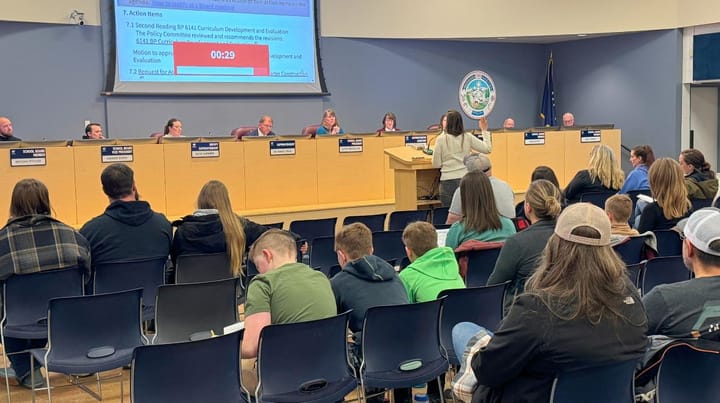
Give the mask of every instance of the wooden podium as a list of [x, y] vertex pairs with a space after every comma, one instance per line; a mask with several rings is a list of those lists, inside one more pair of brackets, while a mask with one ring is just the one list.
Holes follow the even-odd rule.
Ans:
[[440, 201], [434, 198], [438, 192], [438, 188], [440, 172], [438, 168], [432, 168], [432, 156], [426, 155], [422, 151], [405, 146], [388, 148], [383, 151], [389, 156], [390, 167], [394, 172], [395, 196], [395, 210], [415, 210], [419, 207], [439, 205]]

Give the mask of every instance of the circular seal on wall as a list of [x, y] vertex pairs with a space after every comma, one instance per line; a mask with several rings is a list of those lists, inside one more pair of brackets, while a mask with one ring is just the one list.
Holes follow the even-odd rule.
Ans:
[[496, 99], [496, 91], [494, 82], [490, 76], [483, 71], [476, 70], [469, 73], [462, 79], [459, 91], [459, 101], [461, 108], [466, 115], [473, 119], [478, 119], [489, 115], [494, 107]]

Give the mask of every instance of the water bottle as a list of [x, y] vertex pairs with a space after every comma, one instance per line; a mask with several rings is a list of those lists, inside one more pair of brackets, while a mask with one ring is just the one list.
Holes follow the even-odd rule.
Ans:
[[418, 394], [413, 396], [413, 403], [429, 403], [429, 396], [426, 394]]
[[[429, 399], [427, 395], [427, 385], [425, 382], [424, 384], [420, 384], [412, 386], [412, 392], [413, 402], [419, 401], [420, 402], [425, 402], [429, 401]], [[419, 396], [425, 396], [425, 400], [417, 400], [415, 399]]]

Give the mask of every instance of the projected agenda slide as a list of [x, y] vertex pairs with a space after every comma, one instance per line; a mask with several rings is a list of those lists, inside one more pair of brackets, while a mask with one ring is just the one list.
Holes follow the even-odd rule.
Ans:
[[313, 83], [317, 80], [315, 37], [314, 6], [311, 0], [115, 0], [116, 47], [117, 57], [116, 80], [127, 83]]

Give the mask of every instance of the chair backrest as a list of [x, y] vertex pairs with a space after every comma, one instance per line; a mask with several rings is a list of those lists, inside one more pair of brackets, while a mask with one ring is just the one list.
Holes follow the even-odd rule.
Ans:
[[697, 211], [698, 210], [706, 207], [710, 207], [712, 204], [712, 199], [699, 199], [693, 198], [691, 199], [690, 200], [692, 205], [693, 211]]
[[334, 237], [320, 237], [312, 239], [310, 250], [310, 266], [315, 269], [323, 272], [326, 276], [330, 277], [330, 270], [333, 266], [338, 265], [337, 255], [334, 248], [335, 241]]
[[658, 256], [678, 256], [682, 255], [682, 242], [678, 233], [673, 230], [657, 230], [652, 232], [655, 234], [657, 242], [657, 248]]
[[409, 210], [407, 211], [394, 211], [390, 213], [388, 226], [388, 230], [391, 231], [400, 230], [400, 231], [404, 230], [406, 226], [410, 223], [417, 221], [428, 221], [428, 216], [429, 210]]
[[333, 218], [302, 220], [298, 220], [290, 222], [289, 230], [294, 233], [299, 235], [309, 243], [313, 239], [319, 237], [334, 237], [337, 218], [333, 216]]
[[636, 288], [640, 289], [641, 285], [641, 281], [642, 273], [644, 269], [646, 262], [643, 261], [635, 264], [626, 265], [626, 273]]
[[123, 262], [100, 263], [95, 266], [93, 280], [94, 294], [110, 293], [138, 288], [143, 288], [143, 299], [145, 304], [144, 317], [147, 321], [154, 317], [154, 305], [157, 293], [157, 288], [164, 283], [165, 277], [165, 266], [167, 257]]
[[638, 189], [640, 190], [635, 190], [627, 191], [627, 194], [630, 198], [632, 202], [632, 209], [633, 213], [635, 211], [635, 207], [637, 203], [638, 197], [638, 195], [642, 194], [647, 196], [652, 197], [651, 190], [649, 189]]
[[276, 223], [263, 224], [263, 226], [270, 228], [272, 228], [283, 229], [284, 223], [285, 222], [274, 222]]
[[389, 262], [394, 265], [399, 260], [406, 256], [405, 248], [402, 239], [402, 231], [393, 231], [373, 232], [373, 241], [374, 255], [379, 257]]
[[494, 268], [501, 249], [501, 247], [481, 250], [475, 250], [467, 252], [467, 256], [468, 260], [467, 264], [466, 285], [469, 287], [475, 287], [487, 285], [487, 281]]
[[[356, 387], [357, 382], [348, 360], [347, 341], [347, 325], [349, 318], [349, 311], [339, 315], [325, 319], [296, 323], [272, 325], [264, 327], [260, 335], [258, 351], [258, 376], [259, 380], [258, 393], [259, 401], [286, 401], [290, 402], [311, 401], [342, 401], [345, 394]], [[279, 400], [271, 397], [282, 396], [287, 400]]]
[[[444, 373], [449, 364], [443, 354], [439, 334], [439, 322], [442, 299], [438, 299], [433, 301], [411, 304], [372, 307], [368, 309], [363, 323], [362, 340], [362, 354], [361, 375], [372, 372], [379, 373], [388, 373], [393, 372], [411, 383], [405, 385], [410, 386], [419, 380], [412, 379], [412, 371], [400, 371], [401, 364], [422, 363], [420, 368], [431, 367], [439, 362], [444, 362]], [[425, 382], [436, 377], [432, 374]], [[404, 385], [401, 381], [398, 385]]]
[[[116, 352], [131, 349], [144, 344], [148, 340], [142, 335], [141, 320], [142, 288], [114, 293], [73, 297], [54, 298], [50, 301], [48, 315], [49, 340], [48, 363], [59, 362], [80, 357], [86, 357], [90, 350], [101, 347], [111, 347]], [[107, 369], [117, 368], [130, 364], [130, 355], [126, 362], [112, 364]], [[49, 371], [54, 371], [50, 363]]]
[[[24, 338], [36, 338], [31, 334], [23, 334], [22, 329], [10, 330], [14, 326], [37, 325], [45, 322], [48, 312], [48, 303], [51, 299], [61, 297], [80, 296], [84, 294], [84, 269], [77, 267], [72, 268], [17, 275], [12, 275], [3, 282], [3, 325], [5, 329], [5, 336]], [[47, 327], [43, 324], [37, 332], [29, 332], [38, 334], [38, 338], [47, 338]]]
[[373, 232], [383, 231], [385, 226], [385, 222], [387, 214], [383, 213], [381, 214], [372, 215], [356, 216], [349, 216], [344, 218], [343, 225], [347, 225], [355, 222], [359, 222], [364, 224]]
[[628, 403], [634, 402], [634, 371], [637, 360], [629, 360], [602, 366], [573, 371], [559, 374], [553, 383], [550, 401], [552, 403], [574, 403], [578, 402], [593, 403], [603, 403], [610, 402], [619, 403], [623, 402]]
[[153, 132], [148, 136], [152, 138], [156, 138], [163, 137], [165, 134], [163, 132]]
[[656, 380], [656, 399], [657, 403], [692, 402], [706, 402], [717, 401], [720, 391], [720, 383], [715, 382], [720, 376], [720, 352], [696, 349], [688, 345], [680, 345], [668, 349], [660, 364]]
[[445, 225], [449, 214], [449, 207], [437, 207], [432, 210], [432, 225]]
[[646, 237], [628, 237], [626, 240], [613, 246], [614, 250], [627, 266], [638, 263], [645, 259], [644, 253]]
[[432, 124], [427, 127], [428, 132], [429, 131], [438, 130], [440, 130], [441, 127], [440, 124]]
[[226, 252], [205, 254], [192, 254], [178, 255], [175, 268], [175, 282], [179, 284], [186, 283], [205, 282], [226, 279], [233, 277], [228, 256]]
[[155, 316], [155, 326], [156, 332], [153, 343], [158, 344], [187, 341], [195, 334], [212, 330], [216, 334], [222, 334], [224, 327], [238, 321], [238, 314], [236, 294], [239, 279], [232, 278], [218, 281], [169, 285], [163, 285], [158, 288]]
[[303, 128], [302, 131], [302, 135], [309, 136], [315, 136], [318, 128], [319, 128], [320, 124], [312, 124], [314, 125], [309, 125]]
[[460, 358], [453, 348], [452, 339], [452, 328], [458, 323], [467, 321], [478, 324], [491, 331], [495, 331], [503, 317], [503, 300], [505, 291], [510, 281], [504, 283], [491, 286], [446, 290], [439, 293], [438, 298], [444, 298], [440, 320], [440, 341], [447, 354], [450, 365], [460, 365]]
[[579, 202], [587, 202], [604, 209], [605, 202], [608, 198], [617, 192], [587, 192], [580, 195]]
[[645, 295], [654, 287], [661, 284], [668, 284], [688, 280], [690, 279], [690, 272], [685, 266], [683, 262], [682, 256], [670, 256], [666, 257], [659, 257], [648, 260], [642, 272], [641, 286], [642, 294]]
[[134, 350], [131, 372], [131, 400], [136, 403], [157, 402], [234, 402], [249, 400], [241, 386], [240, 351], [242, 332], [235, 332], [230, 334], [197, 341], [159, 345], [140, 346]]
[[242, 126], [234, 129], [230, 132], [230, 136], [237, 138], [235, 139], [240, 139], [248, 134], [258, 128], [255, 126]]

